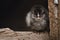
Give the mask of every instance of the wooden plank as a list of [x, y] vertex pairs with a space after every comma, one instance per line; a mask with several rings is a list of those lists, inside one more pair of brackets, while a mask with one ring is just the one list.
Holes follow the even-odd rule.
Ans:
[[58, 9], [58, 32], [59, 38], [58, 36], [59, 39], [57, 40], [60, 40], [60, 0], [59, 0]]
[[58, 40], [58, 29], [57, 24], [57, 20], [55, 16], [55, 12], [54, 14], [55, 10], [55, 6], [53, 2], [55, 1], [53, 0], [48, 0], [48, 3], [49, 11], [50, 23], [50, 39], [53, 40]]
[[32, 31], [14, 31], [8, 28], [2, 28], [4, 29], [0, 29], [0, 40], [49, 40], [49, 33], [45, 32], [39, 32], [41, 33], [36, 32], [36, 33]]

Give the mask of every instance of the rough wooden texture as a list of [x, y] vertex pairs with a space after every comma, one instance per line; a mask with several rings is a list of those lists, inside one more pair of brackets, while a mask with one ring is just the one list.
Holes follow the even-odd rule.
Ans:
[[49, 34], [46, 32], [42, 33], [44, 32], [40, 33], [37, 33], [24, 31], [15, 32], [12, 30], [8, 28], [2, 28], [4, 29], [0, 29], [0, 40], [49, 40]]
[[58, 27], [57, 22], [57, 18], [55, 18], [55, 13], [54, 15], [55, 11], [54, 12], [55, 8], [55, 4], [52, 2], [55, 0], [48, 0], [48, 3], [49, 11], [50, 23], [50, 39], [53, 40], [58, 40]]
[[58, 27], [59, 31], [58, 29], [59, 35], [58, 33], [59, 37], [59, 40], [60, 40], [60, 0], [59, 0], [58, 11]]

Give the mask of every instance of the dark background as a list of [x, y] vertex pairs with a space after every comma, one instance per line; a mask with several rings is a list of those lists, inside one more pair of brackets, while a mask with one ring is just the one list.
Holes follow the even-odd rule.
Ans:
[[27, 30], [29, 29], [30, 31], [30, 29], [26, 27], [25, 21], [25, 17], [27, 13], [33, 5], [38, 4], [42, 5], [46, 8], [48, 9], [48, 0], [1, 0], [0, 3], [0, 28], [4, 28], [8, 27], [12, 29], [12, 30], [19, 31], [24, 30], [22, 31]]

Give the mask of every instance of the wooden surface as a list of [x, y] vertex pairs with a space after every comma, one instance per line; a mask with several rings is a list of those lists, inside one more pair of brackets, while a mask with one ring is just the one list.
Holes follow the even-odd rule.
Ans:
[[57, 40], [60, 40], [60, 4], [60, 0], [59, 0], [58, 9], [58, 27], [59, 31], [58, 29], [59, 34], [58, 32], [59, 38], [58, 36], [59, 39]]
[[44, 32], [37, 33], [31, 32], [33, 31], [27, 31], [29, 32], [25, 31], [14, 31], [8, 28], [2, 28], [4, 29], [0, 29], [0, 40], [49, 40], [49, 34], [46, 32], [42, 33]]
[[58, 20], [55, 16], [55, 6], [54, 2], [53, 4], [54, 0], [48, 0], [49, 13], [50, 21], [50, 39], [53, 40], [58, 40]]

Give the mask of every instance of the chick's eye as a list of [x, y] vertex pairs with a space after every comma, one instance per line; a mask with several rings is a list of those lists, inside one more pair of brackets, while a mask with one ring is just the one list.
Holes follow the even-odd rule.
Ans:
[[44, 14], [45, 14], [45, 12], [41, 13]]
[[36, 17], [36, 16], [35, 12], [33, 16]]

